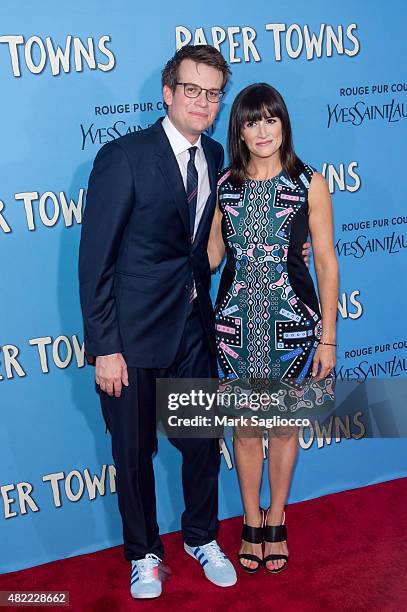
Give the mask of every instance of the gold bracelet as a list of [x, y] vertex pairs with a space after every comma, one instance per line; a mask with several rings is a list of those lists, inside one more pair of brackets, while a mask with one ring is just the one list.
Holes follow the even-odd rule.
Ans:
[[332, 346], [336, 346], [336, 347], [340, 345], [332, 343], [331, 343], [320, 341], [319, 340], [319, 344], [324, 345]]

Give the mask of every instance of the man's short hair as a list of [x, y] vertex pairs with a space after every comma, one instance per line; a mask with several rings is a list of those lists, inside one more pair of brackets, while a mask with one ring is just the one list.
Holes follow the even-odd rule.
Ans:
[[178, 72], [181, 62], [186, 59], [190, 59], [198, 64], [201, 63], [212, 67], [221, 72], [223, 76], [222, 90], [224, 89], [228, 81], [231, 71], [226, 61], [220, 52], [214, 47], [210, 45], [185, 45], [175, 53], [175, 54], [167, 63], [162, 72], [162, 86], [166, 85], [173, 91], [175, 91], [178, 78]]

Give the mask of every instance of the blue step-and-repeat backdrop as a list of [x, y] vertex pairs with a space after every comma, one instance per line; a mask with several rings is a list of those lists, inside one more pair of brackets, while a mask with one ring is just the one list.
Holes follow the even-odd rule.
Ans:
[[[397, 383], [407, 375], [407, 338], [405, 318], [407, 231], [405, 154], [407, 102], [405, 23], [407, 15], [405, 1], [340, 2], [265, 0], [254, 2], [177, 2], [135, 3], [127, 0], [60, 3], [4, 2], [0, 10], [0, 104], [1, 126], [0, 165], [0, 250], [1, 272], [0, 330], [0, 572], [7, 572], [121, 543], [121, 531], [110, 446], [94, 388], [94, 370], [85, 364], [77, 275], [77, 255], [88, 178], [95, 153], [103, 144], [128, 132], [144, 129], [163, 114], [159, 72], [178, 45], [210, 43], [220, 47], [234, 73], [212, 136], [224, 144], [229, 112], [235, 94], [250, 82], [267, 81], [282, 91], [290, 111], [298, 155], [324, 173], [333, 197], [335, 218], [335, 245], [341, 276], [338, 309], [338, 379], [357, 381], [349, 397], [357, 404], [372, 381], [371, 399], [383, 408], [375, 440], [360, 414], [347, 421], [336, 416], [322, 433], [309, 430], [303, 442], [289, 498], [291, 502], [407, 475], [405, 439], [386, 429], [386, 412], [399, 397]], [[179, 454], [163, 439], [156, 460], [158, 515], [162, 533], [179, 529], [182, 500]], [[229, 439], [222, 449], [220, 518], [241, 514], [241, 504]]]

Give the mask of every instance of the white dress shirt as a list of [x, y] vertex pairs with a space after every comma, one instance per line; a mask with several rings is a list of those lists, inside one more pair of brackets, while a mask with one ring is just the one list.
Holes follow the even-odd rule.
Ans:
[[198, 188], [196, 212], [193, 238], [195, 238], [198, 227], [206, 204], [210, 194], [210, 187], [207, 163], [201, 142], [201, 135], [198, 139], [197, 142], [193, 145], [180, 133], [166, 116], [162, 122], [162, 126], [167, 136], [181, 172], [185, 190], [187, 187], [187, 167], [190, 157], [189, 150], [192, 146], [196, 146], [195, 164], [198, 175]]

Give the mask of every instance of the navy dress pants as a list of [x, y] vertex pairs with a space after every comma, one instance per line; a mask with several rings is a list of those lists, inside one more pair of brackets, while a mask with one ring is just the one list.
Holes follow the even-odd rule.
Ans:
[[[211, 352], [202, 324], [197, 300], [193, 301], [176, 358], [169, 369], [148, 369], [129, 367], [129, 387], [123, 386], [121, 398], [111, 397], [104, 392], [100, 392], [103, 415], [112, 439], [112, 452], [117, 474], [116, 479], [119, 508], [123, 523], [124, 553], [127, 560], [140, 559], [152, 552], [162, 559], [164, 554], [156, 516], [156, 501], [153, 456], [157, 449], [156, 424], [156, 378], [216, 378], [216, 360]], [[169, 440], [182, 454], [182, 480], [185, 508], [182, 517], [182, 530], [184, 541], [191, 546], [203, 545], [216, 538], [218, 526], [217, 512], [218, 502], [218, 475], [220, 462], [219, 443], [217, 439], [190, 439], [174, 438]]]

